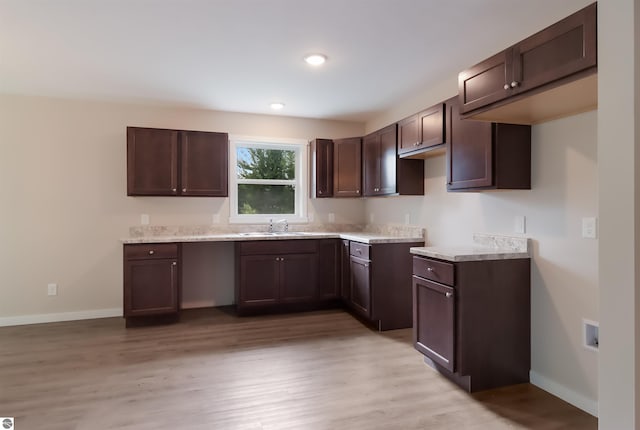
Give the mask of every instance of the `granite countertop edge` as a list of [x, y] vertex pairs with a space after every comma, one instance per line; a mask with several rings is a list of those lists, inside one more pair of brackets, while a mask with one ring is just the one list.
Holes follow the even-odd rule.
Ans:
[[511, 249], [505, 249], [485, 247], [453, 247], [449, 248], [435, 247], [412, 247], [410, 250], [411, 254], [454, 262], [492, 260], [515, 259], [531, 258], [530, 254], [525, 251], [515, 251]]
[[144, 236], [142, 237], [131, 237], [120, 239], [120, 243], [127, 244], [179, 243], [200, 242], [218, 242], [268, 240], [293, 240], [316, 239], [345, 239], [370, 244], [393, 243], [404, 243], [419, 242], [424, 243], [424, 238], [420, 237], [412, 237], [392, 236], [373, 233], [361, 232], [307, 232], [301, 233], [292, 232], [283, 234], [260, 234], [254, 233], [250, 234], [234, 233], [191, 235]]

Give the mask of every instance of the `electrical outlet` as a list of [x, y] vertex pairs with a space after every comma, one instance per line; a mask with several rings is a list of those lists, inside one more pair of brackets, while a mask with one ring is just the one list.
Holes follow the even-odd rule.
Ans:
[[150, 218], [148, 214], [141, 214], [140, 219], [141, 226], [142, 225], [148, 225], [150, 222]]
[[375, 215], [374, 213], [370, 213], [369, 216], [369, 223], [372, 224], [374, 223], [375, 219]]
[[583, 346], [587, 349], [594, 351], [598, 351], [599, 345], [599, 323], [597, 322], [586, 319], [582, 319], [583, 331]]
[[524, 216], [516, 216], [514, 220], [514, 232], [518, 234], [524, 234], [526, 231], [526, 217]]
[[404, 223], [407, 225], [411, 224], [410, 223], [410, 214], [408, 213], [407, 212], [404, 216]]
[[219, 224], [220, 222], [220, 215], [216, 213], [212, 215], [212, 223], [215, 224]]
[[582, 220], [582, 237], [584, 238], [597, 239], [597, 219], [594, 217], [583, 217]]
[[330, 223], [334, 223], [335, 221], [335, 214], [333, 213], [329, 213], [328, 216], [328, 222]]
[[56, 296], [57, 294], [58, 287], [56, 283], [49, 283], [47, 286], [47, 291], [49, 296]]

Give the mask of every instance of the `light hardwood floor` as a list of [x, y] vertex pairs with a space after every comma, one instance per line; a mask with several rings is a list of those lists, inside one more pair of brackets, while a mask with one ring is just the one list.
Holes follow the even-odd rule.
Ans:
[[17, 430], [124, 429], [246, 429], [347, 430], [370, 429], [398, 430], [419, 429], [597, 429], [597, 419], [531, 385], [526, 384], [468, 395], [425, 365], [420, 354], [412, 348], [410, 330], [397, 330], [381, 333], [370, 330], [343, 311], [336, 310], [294, 314], [238, 318], [224, 308], [185, 312], [181, 322], [176, 324], [125, 329], [123, 320], [118, 318], [0, 328], [0, 416], [15, 416]]

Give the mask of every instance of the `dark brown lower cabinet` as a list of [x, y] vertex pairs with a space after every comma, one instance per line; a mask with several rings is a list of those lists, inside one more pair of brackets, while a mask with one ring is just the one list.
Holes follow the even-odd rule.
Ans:
[[172, 314], [177, 316], [179, 308], [180, 276], [179, 257], [179, 244], [130, 244], [124, 245], [124, 315], [128, 326], [137, 317], [146, 317]]
[[413, 293], [414, 347], [425, 356], [425, 362], [469, 392], [505, 386], [529, 381], [530, 361], [530, 259], [514, 259], [458, 262], [452, 263], [429, 258], [413, 256]]
[[[412, 257], [409, 251], [409, 247], [423, 246], [423, 242], [366, 244], [353, 241], [349, 241], [349, 258], [345, 260], [346, 246], [343, 241], [343, 284], [345, 275], [348, 275], [348, 295], [343, 294], [343, 299], [346, 305], [354, 314], [370, 323], [380, 331], [411, 327], [413, 323], [412, 318], [412, 297], [411, 288], [412, 284], [411, 273]], [[344, 265], [347, 261], [349, 269], [346, 273]]]
[[[304, 240], [283, 240], [249, 241], [236, 243], [236, 302], [238, 314], [251, 313], [256, 311], [295, 310], [298, 305], [300, 309], [314, 308], [329, 300], [337, 298], [337, 258], [338, 240]], [[323, 273], [319, 273], [318, 267], [323, 268]], [[321, 257], [331, 261], [319, 261]]]
[[353, 310], [367, 318], [371, 318], [371, 276], [370, 267], [371, 261], [352, 256], [350, 258], [350, 274], [351, 278], [350, 289], [350, 303]]
[[351, 281], [350, 262], [350, 240], [341, 240], [340, 263], [340, 276], [341, 296], [342, 300], [346, 303], [350, 300], [350, 285]]

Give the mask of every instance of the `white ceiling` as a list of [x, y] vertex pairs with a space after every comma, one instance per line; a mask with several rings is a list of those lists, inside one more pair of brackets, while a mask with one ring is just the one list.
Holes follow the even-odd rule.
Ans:
[[[0, 92], [8, 93], [184, 106], [229, 111], [273, 114], [267, 104], [280, 100], [287, 105], [280, 115], [364, 121], [398, 103], [404, 97], [455, 76], [461, 70], [585, 6], [589, 0], [190, 0], [0, 0]], [[309, 52], [323, 52], [330, 58], [322, 68], [312, 69], [301, 60]]]

